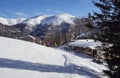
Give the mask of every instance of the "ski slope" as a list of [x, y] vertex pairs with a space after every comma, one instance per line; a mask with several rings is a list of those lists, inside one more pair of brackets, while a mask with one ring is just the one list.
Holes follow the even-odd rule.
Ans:
[[93, 62], [92, 63], [92, 59], [82, 55], [80, 56], [75, 56], [74, 54], [70, 53], [57, 49], [55, 49], [39, 45], [34, 43], [18, 40], [9, 38], [1, 37], [0, 38], [0, 78], [101, 78], [101, 77], [103, 78], [102, 73], [101, 73], [103, 69], [107, 69], [102, 65], [97, 64]]

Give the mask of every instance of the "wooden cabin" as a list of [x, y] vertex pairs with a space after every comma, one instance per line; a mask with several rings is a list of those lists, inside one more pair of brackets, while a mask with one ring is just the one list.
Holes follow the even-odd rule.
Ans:
[[[103, 55], [104, 55], [105, 52], [102, 50], [105, 48], [106, 48], [106, 49], [111, 47], [112, 46], [106, 43], [105, 42], [104, 47], [102, 42], [90, 39], [80, 39], [82, 40], [77, 40], [73, 42], [68, 43], [68, 45], [70, 48], [76, 52], [79, 52], [87, 54], [95, 59], [100, 60], [100, 61], [104, 59]], [[107, 47], [105, 47], [105, 46], [106, 46]]]

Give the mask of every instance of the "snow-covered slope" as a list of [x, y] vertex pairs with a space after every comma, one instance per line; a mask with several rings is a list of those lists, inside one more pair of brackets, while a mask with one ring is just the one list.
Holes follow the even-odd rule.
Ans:
[[50, 25], [59, 25], [64, 22], [66, 23], [73, 24], [74, 24], [74, 19], [75, 21], [76, 17], [69, 14], [60, 14], [51, 16], [42, 14], [43, 15], [41, 15], [34, 17], [29, 18], [22, 22], [23, 23], [33, 26], [40, 25], [38, 24], [47, 25], [45, 24]]
[[51, 25], [59, 25], [64, 22], [66, 23], [73, 24], [74, 24], [74, 21], [76, 17], [69, 14], [57, 14], [59, 15], [51, 16], [43, 20], [41, 24], [44, 25], [44, 24]]
[[5, 25], [14, 25], [22, 22], [27, 18], [15, 18], [17, 19], [10, 18], [6, 18], [0, 17], [0, 23], [4, 24]]
[[61, 25], [61, 27], [65, 24], [69, 24], [70, 25], [74, 24], [74, 19], [75, 21], [76, 17], [69, 14], [60, 14], [51, 16], [42, 14], [43, 15], [41, 15], [34, 17], [29, 18], [25, 20], [21, 23], [19, 24], [17, 24], [14, 26], [25, 31], [25, 33], [30, 34], [32, 32], [37, 33], [35, 32], [39, 32], [39, 30], [43, 30], [44, 28], [48, 28], [50, 26], [56, 26], [56, 30], [58, 27], [59, 26]]
[[40, 22], [47, 17], [49, 16], [46, 15], [40, 15], [35, 17], [29, 18], [27, 19], [22, 22], [23, 23], [33, 26], [35, 26], [42, 23]]
[[26, 35], [27, 34], [30, 34], [37, 26], [37, 25], [41, 24], [41, 21], [49, 16], [45, 15], [40, 15], [38, 16], [32, 17], [25, 20], [21, 23], [19, 24], [14, 25], [18, 28], [25, 30]]
[[33, 43], [23, 41], [19, 40], [2, 37], [0, 37], [0, 78], [97, 78], [101, 77], [102, 78], [101, 75], [102, 70], [106, 68], [105, 67], [101, 65], [97, 64], [91, 61], [93, 60], [87, 57], [82, 55], [80, 56], [79, 57], [61, 50], [59, 50], [43, 46]]
[[14, 25], [19, 23], [23, 23], [28, 25], [31, 26], [35, 26], [41, 24], [45, 25], [43, 24], [51, 25], [59, 25], [64, 22], [71, 24], [74, 24], [74, 21], [76, 17], [69, 14], [60, 14], [51, 16], [42, 14], [43, 15], [34, 16], [36, 17], [31, 17], [27, 19], [23, 18], [15, 18], [17, 19], [10, 18], [6, 18], [0, 17], [0, 23], [8, 25]]

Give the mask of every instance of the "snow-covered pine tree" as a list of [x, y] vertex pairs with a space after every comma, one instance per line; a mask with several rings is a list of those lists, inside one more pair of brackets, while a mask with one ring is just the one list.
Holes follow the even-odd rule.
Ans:
[[97, 24], [100, 28], [101, 29], [101, 33], [102, 33], [100, 38], [99, 38], [101, 41], [108, 42], [113, 44], [113, 46], [106, 57], [106, 61], [110, 70], [105, 71], [105, 73], [109, 75], [112, 78], [120, 78], [120, 0], [97, 0], [99, 1], [93, 0], [94, 5], [99, 8], [100, 8], [101, 13], [100, 11], [100, 13], [94, 12], [94, 16], [93, 17]]

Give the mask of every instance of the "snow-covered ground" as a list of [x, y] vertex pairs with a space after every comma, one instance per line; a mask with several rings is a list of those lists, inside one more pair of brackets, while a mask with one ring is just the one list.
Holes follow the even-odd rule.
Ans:
[[87, 57], [88, 56], [82, 56], [84, 55], [77, 56], [71, 53], [66, 52], [58, 49], [55, 49], [43, 46], [33, 43], [19, 40], [2, 37], [0, 37], [0, 78], [103, 78], [102, 73], [101, 73], [103, 69], [107, 69], [102, 65], [97, 64], [93, 62], [92, 63], [92, 59]]

